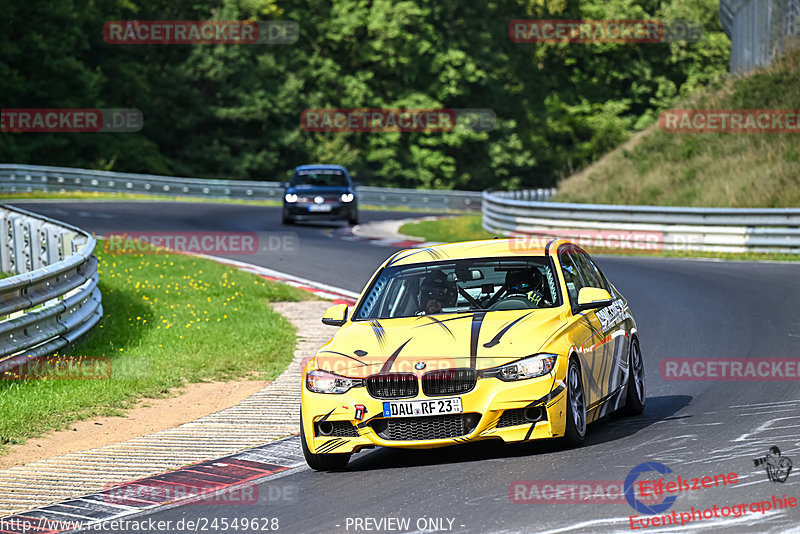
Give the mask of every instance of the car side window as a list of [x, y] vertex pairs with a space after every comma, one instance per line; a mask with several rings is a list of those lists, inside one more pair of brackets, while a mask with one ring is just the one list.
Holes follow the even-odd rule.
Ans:
[[588, 287], [593, 287], [605, 289], [608, 289], [606, 285], [603, 277], [597, 268], [588, 256], [584, 253], [576, 251], [572, 256], [576, 263], [581, 274], [586, 282]]
[[559, 252], [559, 260], [561, 264], [562, 270], [565, 280], [570, 301], [576, 304], [578, 297], [578, 293], [585, 285], [582, 279], [578, 268], [573, 261], [572, 257], [575, 255], [569, 251]]

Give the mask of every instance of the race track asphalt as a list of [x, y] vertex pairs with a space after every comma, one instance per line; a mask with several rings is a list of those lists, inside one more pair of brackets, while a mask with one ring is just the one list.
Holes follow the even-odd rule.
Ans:
[[[629, 516], [636, 514], [627, 503], [571, 503], [556, 497], [544, 503], [513, 503], [508, 491], [515, 481], [560, 481], [623, 481], [634, 466], [644, 462], [661, 462], [685, 479], [736, 472], [739, 479], [735, 485], [682, 492], [667, 513], [742, 504], [784, 496], [800, 498], [800, 392], [797, 381], [694, 382], [666, 381], [659, 376], [659, 361], [672, 357], [800, 358], [800, 264], [708, 261], [663, 258], [606, 256], [596, 259], [607, 276], [627, 298], [638, 324], [646, 366], [648, 395], [645, 413], [635, 418], [607, 420], [590, 426], [584, 446], [566, 450], [553, 441], [511, 446], [490, 442], [425, 451], [369, 450], [354, 456], [346, 471], [321, 474], [302, 467], [260, 484], [261, 503], [252, 506], [186, 505], [153, 510], [138, 519], [185, 520], [255, 517], [279, 518], [280, 532], [602, 532], [631, 531]], [[358, 292], [377, 266], [397, 249], [363, 242], [344, 241], [328, 235], [335, 225], [281, 226], [277, 208], [217, 204], [105, 202], [25, 203], [19, 206], [100, 233], [141, 230], [295, 232], [300, 246], [293, 253], [266, 253], [230, 257]], [[795, 532], [800, 522], [798, 507], [694, 522], [681, 527], [647, 528], [648, 532], [690, 532], [701, 530], [740, 532]], [[784, 483], [769, 482], [763, 467], [755, 467], [753, 459], [764, 456], [775, 445], [799, 466]], [[415, 214], [363, 211], [362, 221], [401, 218]], [[376, 522], [390, 518], [408, 519], [408, 529], [376, 528]], [[381, 527], [396, 527], [398, 523], [383, 523]]]

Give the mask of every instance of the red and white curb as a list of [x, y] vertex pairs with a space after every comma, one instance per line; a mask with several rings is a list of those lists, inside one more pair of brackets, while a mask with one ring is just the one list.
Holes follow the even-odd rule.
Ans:
[[424, 241], [420, 238], [409, 237], [399, 232], [399, 228], [405, 223], [423, 221], [435, 220], [442, 217], [427, 216], [429, 217], [378, 221], [357, 225], [353, 227], [343, 227], [335, 229], [326, 234], [330, 237], [351, 242], [366, 242], [372, 245], [406, 249], [411, 248], [423, 248], [442, 243], [437, 242]]
[[98, 492], [4, 517], [0, 521], [0, 534], [52, 534], [89, 529], [102, 530], [119, 529], [120, 520], [168, 504], [240, 504], [259, 505], [271, 498], [272, 491], [260, 496], [256, 485], [282, 472], [305, 464], [301, 451], [299, 434], [224, 457], [199, 463], [161, 474], [137, 480]]

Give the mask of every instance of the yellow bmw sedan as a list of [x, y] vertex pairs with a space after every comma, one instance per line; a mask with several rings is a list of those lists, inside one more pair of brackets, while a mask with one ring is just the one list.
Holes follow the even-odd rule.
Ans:
[[332, 339], [319, 350], [303, 369], [301, 412], [301, 441], [307, 464], [318, 471], [345, 468], [352, 453], [370, 447], [432, 448], [488, 439], [516, 442], [559, 437], [570, 447], [582, 443], [588, 424], [609, 413], [640, 414], [645, 406], [645, 376], [636, 325], [626, 301], [585, 251], [570, 241], [513, 238], [448, 244], [398, 252], [379, 268], [351, 310], [341, 303], [326, 310], [322, 322], [340, 327]]

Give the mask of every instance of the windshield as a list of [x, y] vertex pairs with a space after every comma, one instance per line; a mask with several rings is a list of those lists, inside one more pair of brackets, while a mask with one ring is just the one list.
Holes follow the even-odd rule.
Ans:
[[353, 319], [382, 319], [485, 310], [525, 310], [557, 307], [561, 303], [551, 262], [545, 257], [518, 259], [471, 259], [385, 268], [370, 288]]
[[311, 169], [307, 170], [302, 170], [295, 173], [291, 181], [291, 186], [308, 186], [331, 187], [345, 187], [349, 186], [349, 182], [344, 172], [336, 169]]

